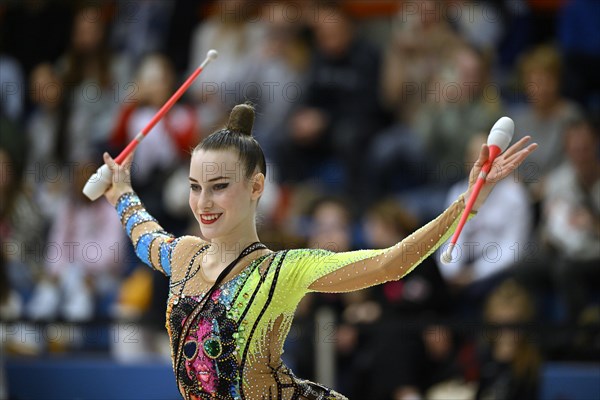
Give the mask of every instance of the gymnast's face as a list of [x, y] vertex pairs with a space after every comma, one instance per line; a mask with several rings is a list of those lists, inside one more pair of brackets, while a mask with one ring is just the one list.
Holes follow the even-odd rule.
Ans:
[[216, 239], [236, 242], [243, 241], [245, 237], [255, 232], [255, 217], [256, 205], [264, 187], [264, 177], [259, 172], [248, 179], [243, 166], [236, 152], [232, 150], [197, 150], [192, 154], [189, 179], [190, 183], [189, 205], [200, 226], [202, 235], [207, 241]]

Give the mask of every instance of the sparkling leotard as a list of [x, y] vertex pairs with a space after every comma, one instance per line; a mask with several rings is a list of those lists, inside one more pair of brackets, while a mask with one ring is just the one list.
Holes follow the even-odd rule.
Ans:
[[[184, 399], [346, 399], [332, 390], [298, 378], [282, 363], [283, 344], [289, 331], [296, 307], [304, 295], [310, 292], [347, 292], [402, 278], [434, 251], [448, 238], [464, 207], [462, 196], [437, 218], [398, 244], [384, 250], [363, 250], [341, 253], [319, 250], [305, 249], [281, 251], [257, 256], [248, 264], [239, 263], [215, 290], [208, 300], [204, 298], [212, 284], [204, 275], [201, 266], [202, 254], [208, 250], [208, 243], [197, 237], [187, 236], [176, 238], [165, 232], [146, 210], [135, 193], [127, 193], [119, 198], [116, 208], [138, 256], [142, 261], [170, 278], [170, 289], [166, 312], [167, 320], [166, 326], [171, 342], [173, 366], [179, 391]], [[196, 306], [204, 301], [208, 301], [204, 308]]]

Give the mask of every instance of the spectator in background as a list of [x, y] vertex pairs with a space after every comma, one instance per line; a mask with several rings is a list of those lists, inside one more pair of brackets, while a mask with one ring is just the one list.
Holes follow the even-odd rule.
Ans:
[[510, 113], [516, 126], [515, 141], [529, 134], [540, 146], [540, 151], [536, 154], [525, 164], [520, 167], [521, 178], [528, 186], [535, 202], [539, 201], [544, 190], [543, 186], [548, 173], [559, 165], [564, 158], [563, 139], [565, 124], [580, 113], [578, 105], [560, 96], [562, 65], [560, 55], [553, 46], [544, 45], [534, 49], [523, 55], [519, 70], [522, 83], [527, 99], [527, 103], [516, 107]]
[[342, 190], [353, 196], [362, 196], [365, 190], [362, 184], [364, 169], [361, 160], [365, 149], [382, 126], [382, 112], [378, 100], [380, 62], [377, 50], [356, 35], [353, 23], [343, 10], [328, 4], [314, 12], [320, 18], [314, 23], [315, 51], [309, 72], [302, 103], [290, 117], [286, 141], [278, 153], [282, 181], [288, 183], [304, 182], [311, 178], [318, 179], [327, 191]]
[[260, 60], [265, 33], [265, 29], [263, 16], [254, 17], [259, 9], [259, 3], [240, 0], [220, 0], [215, 2], [212, 14], [197, 25], [192, 35], [188, 70], [193, 72], [205, 59], [208, 49], [219, 49], [219, 59], [218, 66], [207, 68], [202, 75], [201, 83], [191, 88], [196, 100], [200, 105], [199, 112], [202, 131], [212, 131], [215, 127], [224, 122], [231, 108], [236, 104], [246, 100], [247, 90], [251, 94], [253, 87], [248, 85], [251, 70]]
[[[326, 196], [316, 196], [305, 211], [304, 231], [306, 239], [306, 248], [325, 249], [335, 252], [349, 251], [353, 249], [352, 225], [352, 216], [349, 205], [343, 198]], [[303, 332], [296, 339], [286, 341], [285, 353], [296, 370], [314, 378], [313, 364], [314, 344], [314, 311], [323, 306], [336, 310], [338, 316], [342, 315], [345, 306], [361, 302], [365, 297], [366, 290], [343, 295], [323, 293], [307, 295], [300, 302], [296, 311], [292, 328], [292, 332]], [[358, 334], [356, 327], [343, 320], [338, 327], [337, 339], [335, 344], [338, 355], [338, 367], [342, 369], [338, 378], [342, 380], [342, 386], [347, 384], [346, 375], [351, 372], [344, 363], [351, 363], [352, 358], [357, 344]]]
[[426, 145], [414, 127], [415, 119], [419, 112], [426, 104], [431, 82], [438, 77], [448, 53], [462, 45], [462, 41], [449, 24], [445, 13], [441, 12], [440, 2], [433, 0], [407, 2], [394, 18], [390, 40], [384, 52], [380, 85], [382, 105], [396, 117], [392, 126], [379, 133], [368, 150], [367, 157], [369, 167], [366, 172], [370, 184], [366, 203], [370, 204], [384, 197], [412, 190], [423, 185], [426, 177], [424, 171], [428, 162]]
[[166, 51], [166, 42], [170, 24], [178, 21], [172, 21], [171, 16], [176, 2], [162, 1], [131, 0], [126, 2], [116, 2], [116, 16], [111, 26], [110, 39], [111, 48], [117, 53], [127, 58], [129, 63], [134, 66], [138, 66], [143, 57], [151, 53], [162, 52]]
[[[59, 106], [61, 105], [64, 89], [58, 75], [53, 67], [50, 63], [42, 63], [34, 67], [29, 78], [29, 89], [30, 98], [33, 108], [27, 120], [26, 131], [29, 144], [28, 159], [29, 168], [42, 168], [46, 164], [56, 161], [56, 156], [53, 151], [57, 145], [58, 133]], [[34, 166], [37, 162], [39, 166]]]
[[353, 250], [352, 223], [352, 215], [350, 206], [344, 198], [338, 197], [325, 197], [317, 198], [309, 208], [308, 214], [310, 219], [307, 223], [308, 227], [307, 247], [317, 249], [326, 249], [335, 252], [341, 252]]
[[528, 288], [537, 289], [550, 285], [558, 290], [566, 306], [568, 322], [576, 322], [587, 304], [591, 290], [600, 282], [598, 263], [600, 259], [600, 158], [598, 154], [600, 143], [597, 130], [590, 122], [580, 119], [571, 123], [565, 131], [565, 148], [566, 160], [561, 166], [549, 174], [542, 203], [542, 218], [540, 226], [542, 243], [536, 253], [516, 271], [518, 277]]
[[33, 190], [36, 201], [39, 205], [46, 219], [53, 218], [59, 202], [63, 195], [63, 187], [59, 179], [61, 171], [55, 150], [59, 144], [57, 143], [60, 138], [59, 130], [60, 110], [65, 90], [56, 72], [50, 63], [42, 63], [34, 67], [29, 78], [29, 93], [31, 102], [33, 106], [26, 123], [25, 132], [29, 146], [27, 155], [26, 176], [28, 186]]
[[450, 10], [460, 10], [459, 18], [452, 18], [452, 22], [461, 38], [485, 55], [486, 59], [494, 58], [497, 47], [504, 32], [504, 22], [495, 1], [491, 0], [476, 1], [472, 0], [451, 0], [447, 2], [447, 14], [454, 16]]
[[477, 399], [517, 400], [521, 399], [525, 400], [538, 398], [538, 377], [541, 360], [540, 352], [533, 342], [524, 325], [531, 323], [534, 317], [534, 307], [527, 291], [512, 280], [507, 280], [490, 294], [486, 301], [484, 319], [486, 323], [497, 326], [496, 334], [485, 335], [489, 340], [484, 349], [479, 386], [477, 392]]
[[302, 35], [303, 24], [296, 20], [290, 20], [287, 16], [287, 10], [283, 3], [265, 3], [261, 15], [272, 17], [265, 21], [265, 36], [259, 57], [254, 64], [247, 67], [251, 72], [249, 87], [255, 89], [255, 94], [248, 91], [249, 97], [255, 104], [258, 111], [256, 123], [256, 136], [264, 151], [268, 161], [274, 158], [275, 151], [285, 139], [282, 134], [291, 112], [300, 100], [300, 96], [305, 86], [305, 75], [309, 60], [309, 49]]
[[[478, 306], [493, 288], [506, 278], [509, 269], [516, 263], [525, 258], [523, 253], [530, 243], [532, 228], [532, 210], [527, 191], [521, 183], [513, 179], [507, 179], [498, 183], [488, 200], [478, 211], [478, 215], [466, 224], [457, 243], [453, 261], [447, 264], [440, 264], [440, 269], [446, 281], [454, 290], [459, 302], [458, 307], [469, 316], [479, 315]], [[479, 134], [472, 137], [469, 143], [465, 160], [471, 160], [479, 154], [481, 147], [486, 141], [487, 135]], [[452, 186], [447, 195], [447, 202], [464, 191], [469, 183], [465, 180]], [[470, 169], [469, 161], [465, 161], [466, 169]]]
[[107, 45], [105, 19], [101, 8], [90, 6], [81, 9], [75, 14], [69, 48], [58, 62], [58, 72], [65, 89], [62, 106], [55, 152], [57, 159], [62, 162], [86, 159], [96, 146], [104, 143], [108, 140], [118, 104], [135, 94], [135, 86], [120, 87], [129, 77], [129, 66], [113, 55]]
[[[384, 316], [388, 318], [417, 318], [429, 316], [440, 316], [446, 313], [449, 307], [449, 294], [445, 283], [436, 264], [431, 257], [423, 261], [419, 268], [414, 270], [402, 280], [389, 282], [374, 288], [377, 300], [382, 304]], [[394, 200], [382, 200], [367, 211], [364, 221], [364, 233], [368, 248], [386, 248], [404, 239], [409, 233], [414, 231], [418, 225], [417, 219], [403, 208]]]
[[[143, 193], [145, 206], [155, 215], [163, 220], [167, 230], [182, 234], [189, 226], [188, 201], [189, 185], [186, 181], [190, 149], [199, 141], [199, 134], [197, 114], [192, 106], [179, 102], [156, 124], [141, 146], [136, 150], [133, 162], [132, 179], [139, 193]], [[163, 54], [149, 54], [143, 58], [136, 75], [136, 86], [138, 90], [134, 102], [125, 102], [119, 113], [110, 142], [112, 147], [117, 151], [125, 147], [150, 120], [173, 93], [176, 81], [173, 65]], [[138, 265], [130, 282], [150, 281], [145, 289], [151, 293], [149, 303], [142, 310], [141, 316], [135, 315], [144, 326], [140, 331], [140, 340], [136, 345], [121, 343], [115, 343], [114, 351], [117, 358], [124, 361], [136, 360], [153, 355], [163, 348], [165, 318], [161, 311], [168, 297], [168, 282], [160, 274], [146, 274], [144, 267]], [[121, 309], [118, 316], [127, 319], [132, 317]]]
[[423, 219], [428, 219], [442, 210], [447, 191], [450, 185], [462, 179], [465, 175], [462, 164], [469, 141], [474, 134], [480, 132], [488, 132], [501, 114], [502, 108], [498, 93], [488, 86], [488, 68], [480, 54], [470, 47], [449, 48], [444, 62], [428, 85], [430, 91], [426, 102], [420, 110], [414, 124], [414, 129], [423, 143], [428, 163], [421, 168], [421, 179], [426, 185], [422, 191], [412, 191], [402, 198], [412, 210], [412, 203], [416, 203], [416, 213]]
[[392, 35], [386, 48], [382, 68], [381, 90], [383, 103], [387, 109], [396, 116], [396, 120], [411, 123], [420, 107], [424, 104], [427, 86], [432, 79], [439, 74], [440, 67], [443, 63], [446, 52], [460, 45], [462, 41], [447, 21], [445, 13], [441, 13], [436, 0], [422, 0], [409, 2], [406, 7], [402, 7], [393, 20]]
[[[371, 363], [365, 367], [367, 384], [362, 397], [373, 399], [403, 399], [418, 398], [432, 385], [443, 380], [462, 377], [462, 365], [450, 361], [454, 357], [458, 357], [460, 350], [460, 340], [448, 326], [438, 325], [438, 320], [444, 317], [450, 308], [449, 292], [437, 266], [432, 258], [426, 258], [420, 266], [400, 281], [394, 281], [372, 288], [375, 292], [375, 296], [382, 310], [382, 317], [376, 324], [377, 329], [371, 336], [366, 353], [373, 352]], [[385, 248], [399, 240], [403, 239], [414, 230], [418, 223], [417, 219], [408, 213], [393, 200], [385, 200], [368, 209], [365, 219], [365, 236], [370, 248]]]
[[570, 125], [566, 132], [566, 143], [565, 150], [567, 161], [549, 175], [549, 180], [543, 202], [545, 228], [549, 240], [559, 251], [558, 272], [557, 281], [559, 291], [566, 303], [569, 320], [578, 320], [587, 302], [592, 288], [597, 288], [600, 281], [600, 270], [598, 266], [600, 259], [600, 140], [598, 129], [589, 122], [581, 120]]
[[[90, 202], [81, 192], [91, 173], [97, 169], [100, 157], [96, 156], [89, 160], [83, 160], [73, 165], [73, 183], [68, 194], [63, 200], [51, 225], [48, 240], [48, 254], [44, 257], [46, 266], [33, 296], [27, 306], [28, 316], [36, 320], [53, 320], [60, 315], [68, 321], [87, 321], [98, 315], [96, 302], [114, 297], [118, 287], [118, 277], [123, 266], [123, 247], [119, 241], [123, 236], [121, 225], [111, 206], [104, 202]], [[104, 310], [104, 316], [108, 316], [108, 310]]]
[[0, 117], [0, 234], [2, 240], [2, 252], [6, 262], [6, 272], [11, 289], [6, 295], [12, 304], [13, 312], [13, 317], [20, 318], [23, 305], [31, 295], [35, 283], [42, 269], [43, 250], [45, 225], [41, 212], [23, 178], [24, 162], [26, 151], [22, 133], [16, 125], [8, 120]]
[[287, 15], [288, 10], [282, 2], [266, 2], [259, 13], [264, 30], [264, 39], [260, 45], [260, 52], [254, 62], [246, 66], [249, 75], [245, 83], [243, 96], [254, 104], [257, 110], [255, 126], [255, 137], [260, 143], [266, 157], [269, 176], [273, 177], [264, 194], [258, 207], [259, 212], [263, 217], [263, 225], [273, 225], [278, 213], [281, 215], [282, 196], [290, 190], [282, 191], [278, 184], [278, 165], [273, 161], [277, 159], [277, 152], [286, 139], [284, 132], [291, 113], [298, 102], [305, 86], [305, 75], [309, 60], [309, 49], [302, 34], [304, 26], [301, 19], [290, 19]]
[[[385, 337], [377, 337], [369, 378], [371, 383], [362, 398], [377, 400], [403, 400], [465, 398], [471, 398], [474, 391], [472, 383], [477, 371], [476, 359], [472, 343], [451, 327], [432, 320], [426, 324], [410, 321], [400, 324], [380, 325], [380, 329], [385, 330]], [[453, 393], [435, 397], [433, 393], [438, 393], [442, 390], [448, 390], [448, 386], [453, 389]]]
[[501, 115], [501, 104], [499, 98], [495, 97], [486, 90], [488, 69], [481, 55], [471, 47], [463, 46], [456, 49], [449, 50], [445, 61], [429, 84], [435, 92], [430, 94], [415, 123], [415, 129], [425, 143], [427, 153], [431, 160], [435, 160], [435, 167], [440, 174], [433, 179], [439, 182], [454, 182], [465, 174], [462, 170], [452, 173], [452, 169], [460, 165], [465, 157], [465, 151], [472, 135], [478, 132], [487, 132]]
[[[371, 339], [365, 331], [365, 326], [371, 325], [380, 318], [382, 311], [382, 306], [373, 299], [373, 294], [371, 288], [358, 291], [339, 294], [317, 294], [314, 309], [324, 306], [336, 309], [338, 319], [335, 333], [336, 363], [336, 378], [337, 386], [351, 397], [361, 397], [361, 386], [364, 381], [363, 376], [368, 370], [368, 366], [364, 362], [363, 350]], [[322, 197], [314, 202], [310, 208], [309, 214], [311, 219], [309, 225], [308, 247], [315, 249], [326, 249], [336, 252], [342, 252], [354, 250], [352, 210], [349, 203], [342, 198], [334, 197]]]
[[[156, 215], [161, 216], [163, 220], [175, 222], [178, 226], [170, 228], [179, 231], [185, 228], [185, 219], [179, 211], [181, 207], [187, 208], [188, 184], [181, 188], [166, 189], [164, 193], [155, 189], [167, 183], [171, 176], [184, 166], [190, 150], [197, 142], [199, 137], [197, 117], [193, 107], [179, 102], [154, 126], [152, 134], [147, 136], [142, 147], [136, 150], [132, 178], [140, 192], [144, 193], [145, 203], [149, 210]], [[134, 101], [123, 104], [110, 139], [111, 147], [117, 150], [123, 149], [147, 124], [173, 93], [176, 81], [172, 64], [164, 55], [154, 54], [145, 57], [139, 67], [135, 87], [139, 90]]]

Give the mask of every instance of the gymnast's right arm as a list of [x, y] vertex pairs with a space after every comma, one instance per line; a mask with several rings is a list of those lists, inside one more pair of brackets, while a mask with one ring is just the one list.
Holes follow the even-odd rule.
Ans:
[[146, 264], [167, 276], [171, 276], [171, 263], [172, 253], [178, 241], [174, 236], [166, 232], [150, 214], [146, 211], [137, 195], [133, 192], [130, 192], [122, 194], [117, 201], [116, 206], [121, 222], [133, 244], [137, 256]]
[[133, 154], [130, 154], [120, 166], [105, 152], [104, 160], [112, 172], [112, 185], [104, 194], [110, 204], [116, 208], [122, 224], [133, 244], [137, 256], [146, 264], [167, 276], [171, 276], [171, 258], [173, 250], [178, 242], [173, 235], [167, 233], [145, 209], [139, 198], [131, 186], [130, 179], [130, 170]]

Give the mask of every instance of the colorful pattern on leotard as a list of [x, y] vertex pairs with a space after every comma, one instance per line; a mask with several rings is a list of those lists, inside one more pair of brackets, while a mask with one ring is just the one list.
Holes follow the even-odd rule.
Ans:
[[[166, 233], [146, 211], [139, 199], [133, 192], [120, 197], [116, 207], [122, 222], [135, 246], [136, 253], [145, 263], [169, 277], [171, 286], [167, 308], [167, 329], [171, 341], [173, 366], [179, 390], [185, 399], [302, 399], [308, 398], [339, 399], [346, 398], [332, 390], [298, 378], [281, 361], [284, 341], [289, 331], [297, 304], [305, 294], [312, 291], [331, 292], [352, 291], [401, 278], [439, 247], [448, 238], [464, 207], [464, 200], [458, 200], [437, 218], [395, 246], [381, 250], [363, 250], [343, 253], [306, 249], [282, 251], [259, 256], [247, 265], [237, 265], [207, 301], [204, 296], [212, 284], [202, 277], [200, 258], [208, 244], [197, 237], [187, 236], [176, 238]], [[200, 314], [197, 305], [209, 301]]]

